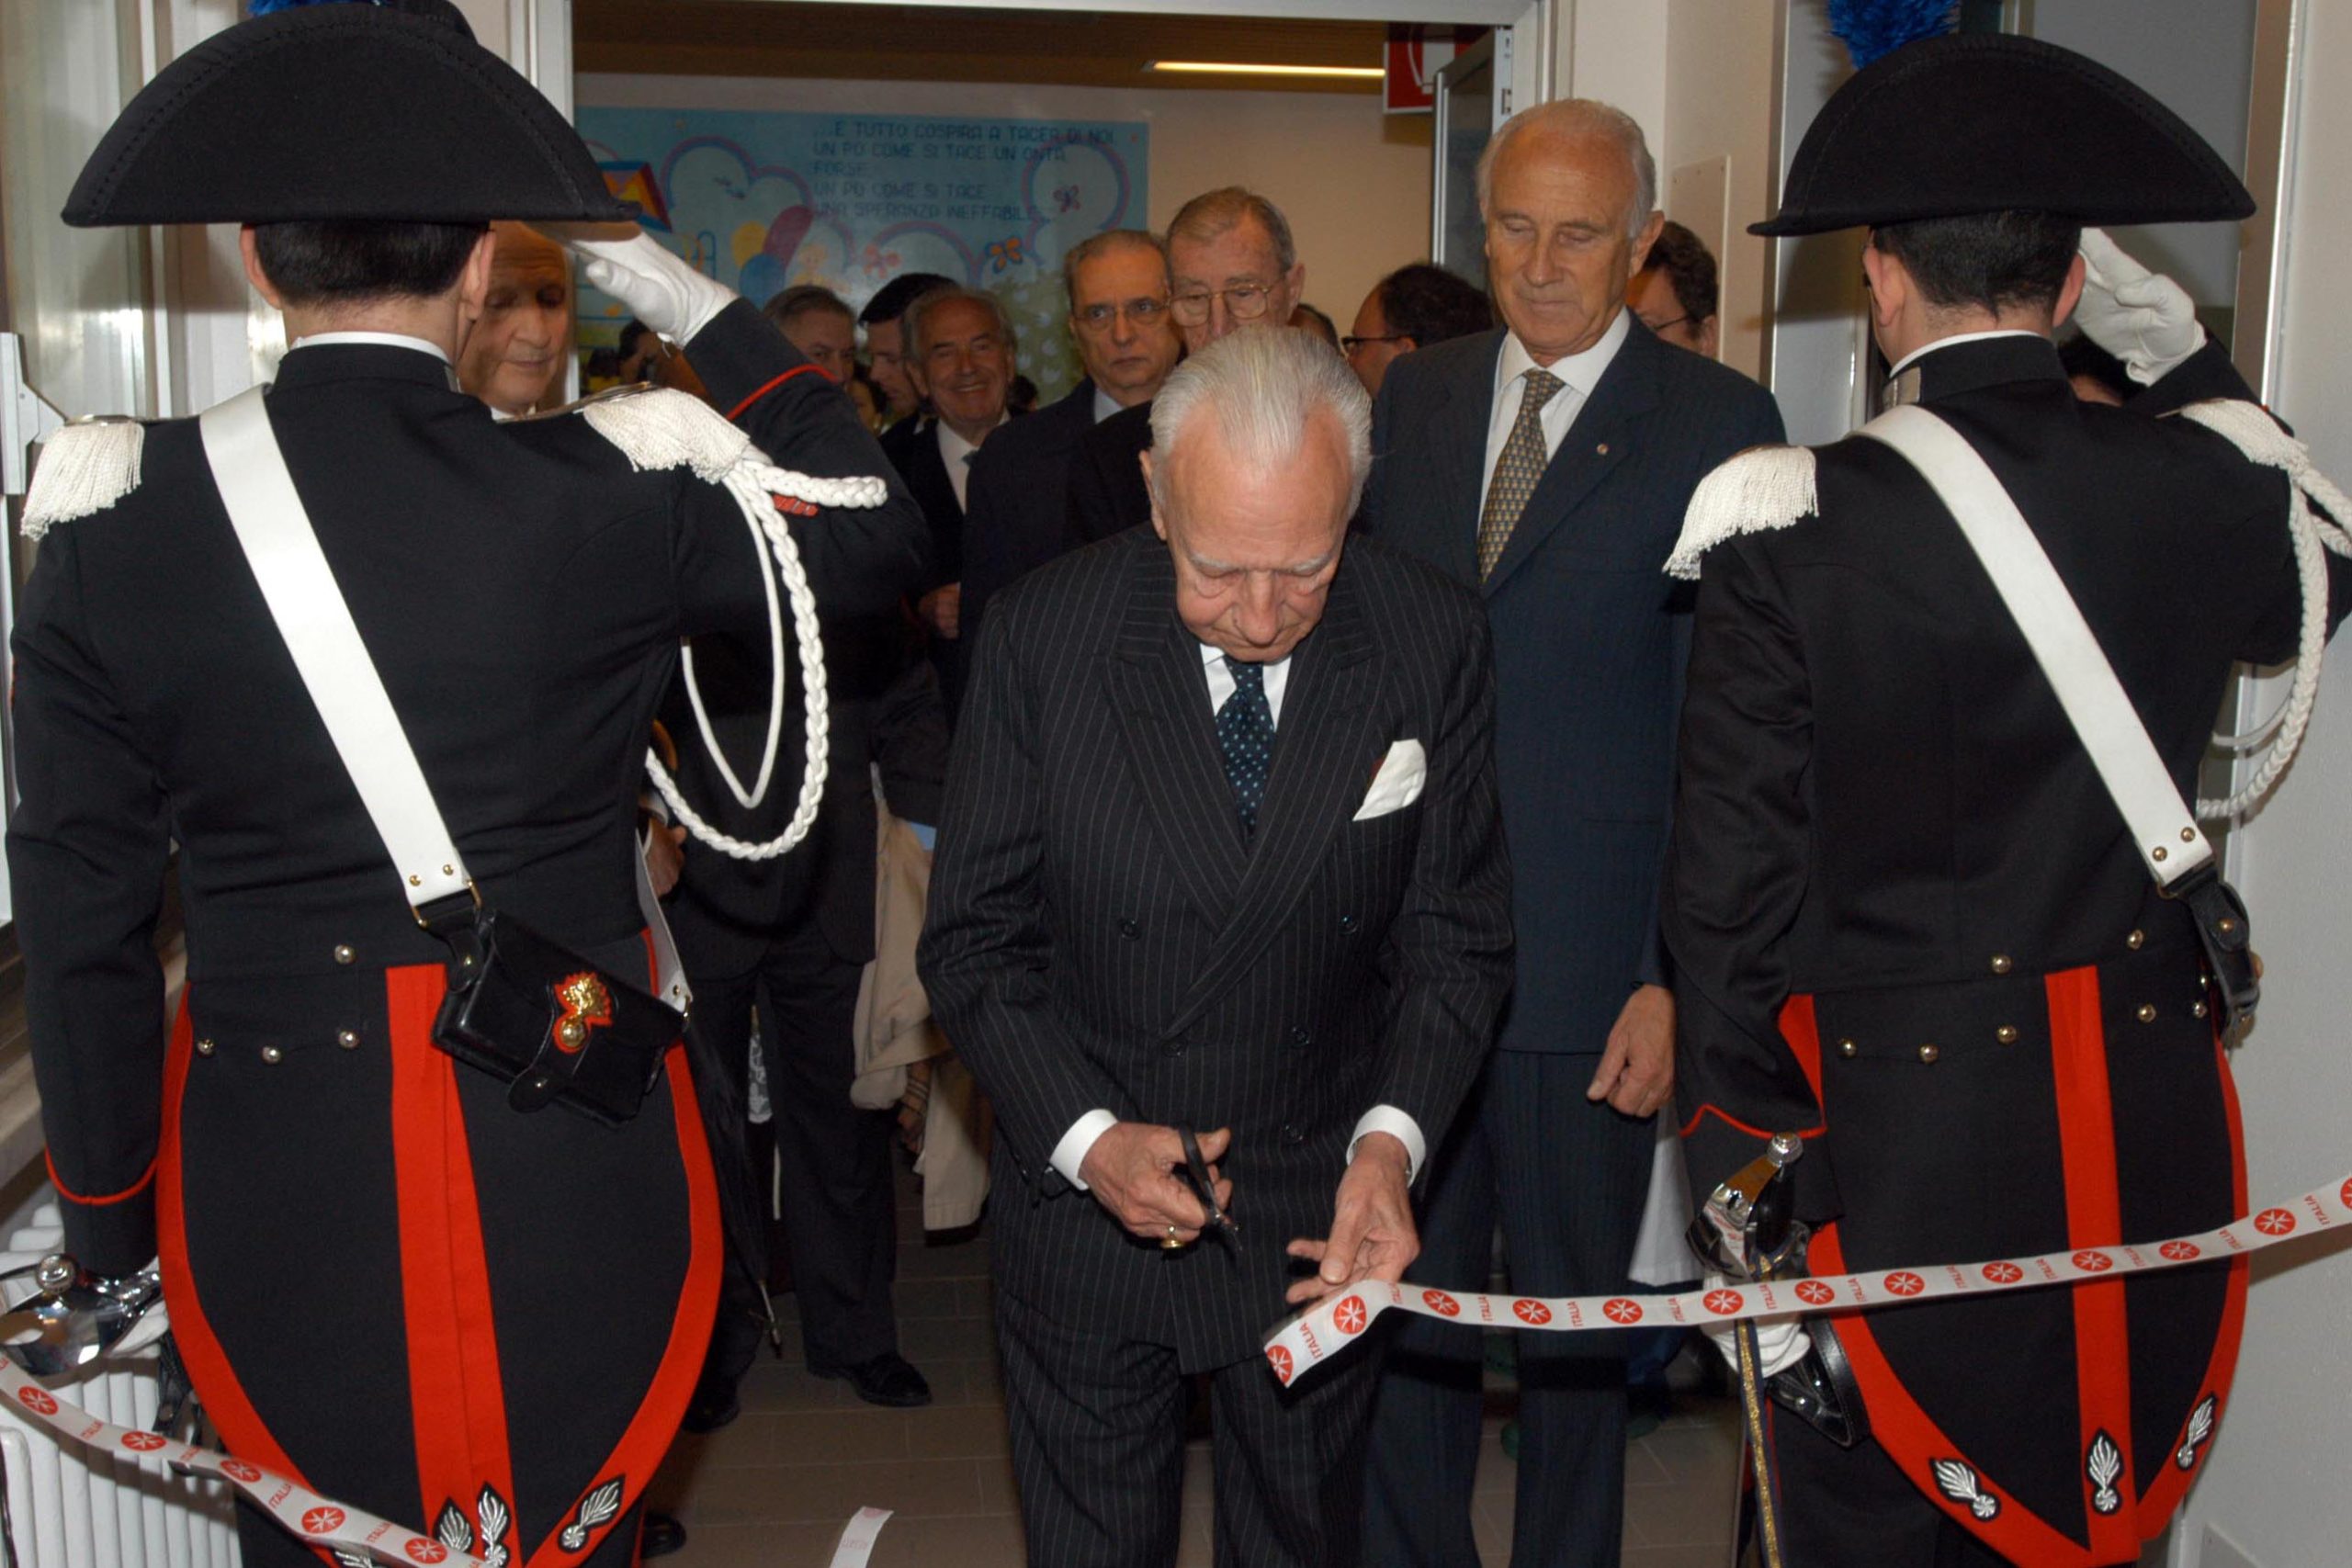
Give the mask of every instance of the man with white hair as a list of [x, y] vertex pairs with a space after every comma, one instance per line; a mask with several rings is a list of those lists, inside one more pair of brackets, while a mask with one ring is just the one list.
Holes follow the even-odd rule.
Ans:
[[[1476, 177], [1499, 330], [1425, 347], [1389, 367], [1374, 415], [1375, 463], [1363, 517], [1373, 536], [1429, 560], [1483, 595], [1496, 644], [1498, 774], [1514, 869], [1514, 921], [1525, 959], [1487, 1074], [1430, 1173], [1419, 1277], [1430, 1284], [1483, 1287], [1499, 1213], [1515, 1292], [1554, 1296], [1623, 1290], [1649, 1183], [1656, 1116], [1673, 1093], [1673, 1004], [1657, 920], [1677, 719], [1690, 632], [1689, 601], [1660, 574], [1698, 479], [1740, 448], [1781, 438], [1771, 398], [1735, 371], [1664, 344], [1624, 308], [1627, 288], [1659, 232], [1655, 166], [1637, 125], [1619, 110], [1589, 100], [1560, 100], [1513, 116], [1488, 144]], [[1521, 1474], [1513, 1562], [1597, 1568], [1620, 1558], [1626, 1410], [1621, 1346], [1608, 1337], [1524, 1332], [1518, 1337]], [[1419, 1320], [1399, 1337], [1376, 1403], [1365, 1562], [1378, 1565], [1475, 1563], [1470, 1514], [1482, 1411], [1477, 1334]]]
[[1129, 1568], [1175, 1560], [1188, 1375], [1213, 1374], [1217, 1562], [1340, 1565], [1357, 1562], [1369, 1359], [1334, 1367], [1295, 1392], [1268, 1373], [1260, 1337], [1287, 1308], [1358, 1279], [1398, 1280], [1418, 1251], [1408, 1189], [1478, 1071], [1510, 976], [1509, 882], [1494, 780], [1489, 639], [1475, 597], [1417, 561], [1346, 534], [1369, 466], [1369, 402], [1340, 358], [1302, 333], [1244, 332], [1206, 347], [1169, 378], [1153, 408], [1153, 534], [1136, 530], [1052, 562], [998, 597], [984, 626], [950, 776], [920, 968], [936, 1013], [997, 1106], [992, 1261], [1012, 1450], [1032, 1564]]

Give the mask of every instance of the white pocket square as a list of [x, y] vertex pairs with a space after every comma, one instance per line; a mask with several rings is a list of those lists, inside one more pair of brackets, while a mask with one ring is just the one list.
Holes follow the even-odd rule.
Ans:
[[1419, 741], [1408, 739], [1394, 743], [1385, 757], [1363, 800], [1351, 820], [1362, 822], [1400, 810], [1419, 800], [1426, 782], [1426, 755]]

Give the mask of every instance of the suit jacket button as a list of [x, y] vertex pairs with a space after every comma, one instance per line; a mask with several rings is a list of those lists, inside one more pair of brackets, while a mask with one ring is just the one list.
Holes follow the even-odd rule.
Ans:
[[1339, 925], [1343, 934], [1351, 936], [1357, 934], [1361, 928], [1359, 918], [1352, 914], [1344, 914], [1340, 919]]
[[1286, 1145], [1296, 1145], [1305, 1143], [1305, 1133], [1295, 1124], [1284, 1123], [1280, 1131], [1281, 1139]]
[[1118, 932], [1123, 939], [1130, 941], [1139, 940], [1140, 932], [1139, 923], [1132, 919], [1122, 919], [1118, 923]]
[[1184, 1043], [1181, 1040], [1168, 1042], [1163, 1047], [1164, 1054], [1171, 1059], [1180, 1057], [1184, 1054], [1186, 1047]]
[[1304, 1047], [1311, 1043], [1311, 1032], [1302, 1025], [1290, 1030], [1290, 1042], [1294, 1046]]

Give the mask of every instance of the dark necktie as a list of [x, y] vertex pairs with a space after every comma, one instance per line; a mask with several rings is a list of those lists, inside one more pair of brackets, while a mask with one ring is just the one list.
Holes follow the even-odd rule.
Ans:
[[1228, 658], [1224, 660], [1237, 688], [1216, 714], [1216, 729], [1227, 776], [1234, 793], [1237, 813], [1245, 840], [1252, 835], [1264, 795], [1275, 736], [1274, 726], [1264, 687], [1262, 666]]

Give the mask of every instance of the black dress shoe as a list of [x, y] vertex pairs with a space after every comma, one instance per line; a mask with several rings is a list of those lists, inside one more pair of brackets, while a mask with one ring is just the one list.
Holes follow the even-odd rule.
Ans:
[[921, 1373], [897, 1353], [887, 1353], [848, 1367], [810, 1364], [808, 1371], [820, 1377], [849, 1380], [860, 1399], [872, 1404], [899, 1408], [910, 1408], [929, 1405], [933, 1397], [929, 1385]]
[[673, 1554], [682, 1550], [686, 1543], [687, 1532], [682, 1523], [674, 1517], [649, 1511], [644, 1517], [639, 1542], [639, 1558], [644, 1560]]

